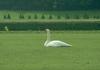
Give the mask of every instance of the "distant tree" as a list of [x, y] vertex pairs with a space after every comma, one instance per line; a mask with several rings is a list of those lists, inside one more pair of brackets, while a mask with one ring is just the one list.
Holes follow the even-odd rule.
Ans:
[[38, 19], [38, 15], [36, 13], [34, 16], [34, 19]]
[[61, 19], [61, 16], [59, 15], [58, 14], [57, 19]]
[[7, 16], [8, 19], [11, 19], [11, 17], [9, 13]]
[[98, 19], [100, 19], [100, 16], [95, 17]]
[[8, 15], [4, 15], [4, 19], [11, 19], [11, 17], [9, 13]]
[[89, 16], [86, 14], [84, 14], [83, 17], [85, 19], [89, 19]]
[[53, 16], [51, 15], [50, 14], [48, 18], [50, 19], [53, 19]]
[[76, 14], [75, 19], [79, 19], [81, 18], [77, 15]]
[[96, 19], [96, 16], [93, 16], [94, 19]]
[[100, 16], [93, 16], [94, 19], [100, 19]]
[[31, 19], [31, 16], [28, 16], [28, 19]]
[[45, 19], [45, 15], [43, 14], [42, 13], [41, 19]]
[[24, 19], [24, 15], [22, 14], [20, 14], [19, 17], [20, 19]]
[[4, 15], [4, 19], [7, 19], [7, 17], [8, 16]]
[[65, 17], [65, 19], [70, 19], [70, 16], [66, 14]]

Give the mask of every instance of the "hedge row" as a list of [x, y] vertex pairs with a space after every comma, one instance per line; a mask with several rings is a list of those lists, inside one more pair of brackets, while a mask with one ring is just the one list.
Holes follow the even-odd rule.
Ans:
[[0, 31], [4, 31], [8, 29], [7, 28], [12, 31], [21, 31], [28, 30], [26, 31], [31, 30], [43, 30], [47, 28], [51, 29], [52, 30], [100, 30], [100, 23], [98, 22], [86, 22], [88, 23], [84, 22], [79, 23], [81, 22], [74, 23], [70, 22], [70, 23], [63, 22], [63, 23], [58, 22], [56, 23], [39, 23], [35, 22], [37, 23], [33, 22], [35, 23], [31, 22], [29, 23], [0, 23]]
[[[100, 19], [100, 16], [98, 15], [89, 15], [85, 13], [84, 13], [81, 15], [76, 14], [78, 15], [71, 15], [65, 14], [67, 13], [60, 15], [62, 14], [58, 15], [60, 14], [53, 15], [55, 14], [44, 14], [38, 15], [39, 13], [38, 14], [30, 15], [25, 16], [25, 14], [20, 14], [17, 16], [15, 16], [17, 20], [18, 19], [22, 19], [26, 20], [27, 18], [27, 20], [32, 19], [59, 19], [57, 20], [62, 19], [92, 19], [90, 18], [96, 19]], [[12, 16], [12, 15], [8, 13], [8, 14], [2, 16], [4, 20], [5, 19], [13, 20], [14, 16]], [[71, 13], [70, 12], [70, 14], [71, 14]]]

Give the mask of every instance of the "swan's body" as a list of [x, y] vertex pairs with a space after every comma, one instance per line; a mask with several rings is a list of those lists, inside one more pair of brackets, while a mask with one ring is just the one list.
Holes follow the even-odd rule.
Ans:
[[55, 40], [51, 41], [50, 38], [50, 30], [48, 29], [46, 29], [47, 33], [47, 39], [44, 44], [45, 47], [69, 47], [73, 45], [71, 45], [66, 43], [58, 40]]

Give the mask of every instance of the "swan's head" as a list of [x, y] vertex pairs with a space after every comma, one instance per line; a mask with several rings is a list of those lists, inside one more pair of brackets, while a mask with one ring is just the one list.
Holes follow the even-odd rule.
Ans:
[[48, 29], [45, 29], [47, 32], [51, 30]]

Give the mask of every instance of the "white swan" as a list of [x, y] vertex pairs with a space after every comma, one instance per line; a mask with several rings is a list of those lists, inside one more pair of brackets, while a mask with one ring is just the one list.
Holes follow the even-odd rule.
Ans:
[[44, 44], [45, 47], [69, 47], [73, 45], [71, 45], [66, 43], [58, 40], [55, 40], [51, 41], [50, 38], [50, 30], [48, 29], [46, 29], [47, 35], [47, 39]]

